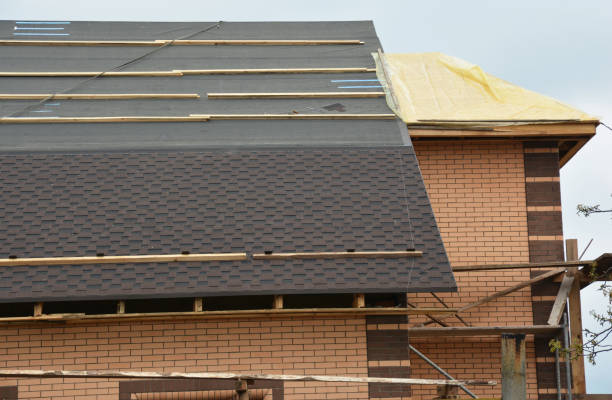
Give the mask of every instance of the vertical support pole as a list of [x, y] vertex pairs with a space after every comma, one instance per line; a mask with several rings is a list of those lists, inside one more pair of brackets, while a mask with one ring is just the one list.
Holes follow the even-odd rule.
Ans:
[[[567, 400], [573, 400], [572, 391], [572, 376], [571, 369], [570, 354], [566, 354], [565, 357], [566, 376], [567, 392]], [[569, 332], [567, 323], [568, 323], [567, 315], [566, 312], [563, 316], [563, 342], [564, 348], [569, 348]]]
[[43, 315], [43, 303], [41, 302], [39, 302], [34, 304], [34, 308], [33, 313], [34, 317], [39, 317]]
[[[575, 278], [568, 296], [569, 304], [569, 315], [570, 341], [569, 345], [573, 348], [577, 347], [582, 348], [583, 344], [582, 335], [581, 303], [580, 294], [580, 280], [578, 274], [578, 268], [569, 268], [568, 271], [575, 273]], [[572, 357], [571, 363], [572, 369], [572, 380], [575, 394], [586, 394], [586, 382], [585, 377], [584, 356]], [[576, 239], [566, 239], [566, 257], [567, 261], [571, 261], [578, 260], [578, 247]]]
[[117, 313], [120, 314], [124, 314], [125, 312], [125, 301], [120, 300], [120, 301], [117, 302]]
[[202, 312], [203, 310], [203, 299], [201, 298], [194, 298], [194, 307], [193, 311], [196, 312]]
[[502, 374], [502, 399], [507, 400], [526, 400], [526, 359], [525, 334], [503, 334], [501, 337], [502, 366], [501, 370]]
[[239, 379], [236, 383], [236, 389], [235, 389], [238, 396], [238, 400], [249, 400], [249, 396], [248, 387], [247, 381], [246, 381]]
[[354, 294], [353, 297], [353, 307], [356, 308], [364, 308], [365, 306], [365, 295], [361, 293], [359, 294]]
[[283, 295], [275, 295], [274, 297], [273, 304], [273, 308], [276, 309], [283, 309], [284, 307], [284, 300]]

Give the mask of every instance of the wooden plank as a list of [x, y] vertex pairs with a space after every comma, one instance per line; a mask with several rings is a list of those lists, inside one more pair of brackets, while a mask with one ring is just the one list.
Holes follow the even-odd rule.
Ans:
[[194, 298], [194, 304], [193, 311], [196, 312], [202, 312], [203, 310], [203, 298]]
[[503, 334], [501, 337], [501, 362], [502, 384], [502, 399], [521, 400], [527, 400], [526, 366], [526, 357], [525, 334]]
[[172, 71], [92, 71], [35, 71], [31, 72], [19, 71], [0, 71], [0, 77], [91, 77], [99, 75], [103, 77], [156, 77], [179, 76], [184, 75], [179, 71], [176, 70]]
[[460, 313], [476, 307], [504, 296], [508, 294], [529, 286], [541, 281], [555, 276], [564, 272], [563, 270], [552, 270], [538, 276], [527, 281], [525, 281], [511, 287], [495, 293], [489, 296], [483, 298], [475, 302], [459, 308], [458, 312]]
[[32, 258], [16, 258], [0, 259], [0, 267], [17, 266], [59, 265], [111, 264], [137, 263], [153, 263], [160, 262], [164, 263], [173, 262], [195, 262], [218, 261], [226, 261], [247, 260], [247, 253], [210, 253], [208, 254], [171, 254], [149, 255], [100, 256], [70, 257], [54, 257]]
[[55, 93], [37, 94], [5, 94], [0, 94], [0, 100], [41, 100], [45, 99], [62, 100], [120, 100], [143, 99], [196, 99], [200, 97], [200, 95], [196, 93], [117, 93], [101, 94], [87, 93], [71, 94]]
[[349, 114], [332, 113], [328, 114], [215, 114], [211, 115], [197, 114], [192, 114], [189, 116], [128, 116], [106, 117], [8, 117], [0, 118], [0, 124], [39, 124], [52, 123], [56, 124], [67, 123], [146, 123], [169, 122], [206, 122], [210, 120], [323, 120], [380, 120], [395, 119], [395, 114]]
[[125, 314], [125, 301], [121, 300], [117, 302], [117, 313], [120, 314]]
[[[572, 347], [576, 346], [583, 347], [582, 332], [581, 304], [580, 291], [580, 279], [574, 279], [568, 296], [569, 304], [569, 325], [570, 343]], [[571, 360], [572, 381], [575, 394], [586, 394], [586, 385], [584, 361], [584, 357], [573, 357]], [[566, 239], [566, 260], [578, 260], [578, 245], [576, 239]], [[569, 272], [578, 273], [577, 269], [570, 269]]]
[[43, 303], [41, 302], [39, 302], [34, 304], [33, 315], [35, 317], [41, 317], [43, 314]]
[[408, 328], [407, 333], [412, 337], [430, 337], [463, 336], [498, 336], [504, 333], [540, 334], [554, 334], [563, 328], [559, 325], [554, 326], [548, 325], [534, 325], [532, 326], [498, 326], [476, 327], [469, 326], [449, 327], [438, 327], [432, 328], [418, 327]]
[[275, 295], [274, 297], [273, 304], [273, 308], [276, 309], [283, 309], [284, 307], [284, 299], [283, 295]]
[[356, 308], [364, 308], [365, 306], [365, 296], [363, 293], [353, 294], [353, 307]]
[[[202, 115], [203, 117], [207, 117], [211, 120], [383, 120], [394, 119], [396, 118], [395, 114], [353, 114], [329, 113], [327, 114], [216, 114]], [[198, 114], [190, 114], [191, 116], [196, 117], [201, 116]]]
[[360, 73], [375, 72], [376, 68], [358, 67], [332, 67], [328, 68], [322, 67], [324, 68], [254, 68], [232, 69], [189, 69], [173, 70], [183, 75], [229, 75], [252, 74], [306, 74], [329, 73]]
[[568, 297], [570, 291], [572, 287], [574, 279], [574, 274], [566, 273], [563, 277], [563, 279], [551, 311], [549, 318], [547, 322], [550, 325], [559, 325], [563, 314], [566, 308], [566, 304]]
[[385, 96], [385, 92], [292, 92], [266, 93], [262, 92], [258, 93], [254, 92], [235, 93], [208, 93], [207, 95], [209, 99], [290, 99], [295, 98], [299, 99], [322, 98], [376, 98]]
[[326, 39], [322, 40], [316, 39], [313, 40], [295, 39], [209, 39], [205, 40], [197, 39], [159, 39], [147, 41], [109, 40], [0, 40], [0, 46], [97, 46], [147, 46], [160, 47], [167, 44], [189, 46], [243, 45], [284, 46], [336, 45], [361, 45], [365, 43], [360, 40], [346, 39]]
[[105, 321], [130, 321], [184, 319], [229, 319], [251, 317], [279, 318], [312, 316], [317, 317], [338, 317], [372, 315], [423, 315], [427, 314], [438, 315], [447, 315], [457, 313], [457, 308], [435, 308], [431, 307], [409, 308], [393, 307], [353, 308], [344, 308], [274, 309], [215, 311], [190, 312], [135, 313], [90, 315], [80, 314], [52, 314], [39, 317], [6, 317], [0, 318], [0, 324], [5, 324], [61, 321], [65, 323], [83, 323]]
[[484, 265], [460, 266], [452, 266], [453, 272], [482, 271], [493, 270], [516, 269], [545, 268], [558, 268], [565, 269], [569, 267], [587, 266], [592, 265], [594, 261], [581, 261], [577, 260], [575, 261], [545, 262], [514, 264], [506, 264]]
[[431, 126], [408, 124], [409, 131], [412, 138], [448, 138], [483, 137], [481, 138], [520, 137], [562, 136], [577, 137], [590, 137], [595, 134], [598, 121], [571, 122], [543, 124], [512, 125], [510, 120], [507, 125], [487, 128], [483, 125], [482, 129], [470, 129], [470, 126], [461, 127], [461, 125], [447, 126], [442, 122], [436, 123], [430, 123]]
[[196, 116], [128, 116], [106, 117], [6, 117], [0, 118], [0, 124], [44, 124], [83, 123], [146, 123], [169, 122], [206, 122], [210, 120], [209, 116], [202, 115]]
[[494, 386], [498, 382], [481, 380], [452, 380], [430, 379], [402, 378], [361, 377], [314, 375], [293, 375], [259, 374], [214, 373], [200, 373], [168, 372], [164, 373], [154, 372], [110, 370], [90, 370], [86, 371], [66, 370], [31, 370], [19, 369], [15, 370], [1, 369], [0, 376], [5, 377], [72, 378], [106, 378], [171, 379], [228, 379], [253, 380], [266, 379], [271, 380], [294, 381], [346, 382], [353, 383], [377, 383], [400, 384], [429, 385], [475, 385]]
[[310, 252], [288, 253], [271, 253], [273, 254], [257, 253], [253, 254], [253, 259], [269, 260], [280, 259], [307, 259], [330, 258], [392, 258], [415, 257], [423, 256], [421, 251], [356, 251], [354, 252]]

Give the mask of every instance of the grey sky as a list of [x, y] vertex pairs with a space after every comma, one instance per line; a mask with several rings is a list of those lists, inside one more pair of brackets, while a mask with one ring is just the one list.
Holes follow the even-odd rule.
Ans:
[[[250, 1], [227, 0], [218, 2], [203, 1], [115, 0], [96, 2], [77, 0], [24, 0], [14, 1], [2, 0], [0, 4], [0, 19], [65, 20], [229, 21], [280, 20], [373, 20], [386, 52], [398, 53], [440, 51], [480, 65], [484, 70], [510, 82], [553, 97], [602, 118], [612, 125], [612, 3], [606, 0], [554, 1], [513, 0], [502, 3], [497, 1], [372, 1], [368, 0]], [[610, 160], [612, 153], [612, 133], [601, 126], [598, 133], [562, 171], [562, 196], [564, 216], [564, 233], [567, 238], [578, 238], [581, 251], [590, 239], [595, 239], [584, 259], [594, 258], [604, 252], [612, 252], [612, 219], [606, 215], [591, 216], [587, 219], [575, 215], [576, 203], [600, 203], [607, 208], [612, 208], [612, 171]], [[609, 378], [609, 371], [612, 366], [612, 353], [599, 358], [597, 367], [587, 367], [589, 393], [612, 393], [612, 382]], [[587, 312], [594, 308], [604, 310], [607, 301], [593, 287], [583, 290], [583, 313], [586, 327], [593, 326]]]

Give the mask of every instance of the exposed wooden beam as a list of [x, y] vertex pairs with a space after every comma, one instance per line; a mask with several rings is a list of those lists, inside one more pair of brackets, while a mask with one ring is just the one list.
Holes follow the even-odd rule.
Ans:
[[42, 302], [38, 302], [34, 304], [33, 315], [35, 317], [41, 317], [43, 314], [43, 304]]
[[557, 332], [563, 327], [558, 325], [535, 325], [531, 326], [504, 326], [468, 327], [464, 326], [454, 327], [440, 327], [432, 328], [418, 327], [408, 328], [407, 330], [410, 337], [434, 337], [457, 336], [498, 336], [504, 333], [542, 334], [552, 334]]
[[0, 71], [0, 77], [93, 77], [101, 74], [102, 77], [157, 77], [182, 76], [183, 74], [179, 71], [173, 70], [175, 71], [106, 71], [108, 72], [100, 71], [20, 71]]
[[526, 362], [526, 355], [525, 334], [503, 334], [501, 338], [501, 362], [502, 384], [502, 399], [521, 400], [527, 400]]
[[363, 293], [353, 294], [353, 307], [356, 308], [364, 308], [365, 306], [365, 296]]
[[154, 263], [159, 262], [163, 263], [174, 262], [194, 262], [217, 261], [234, 261], [247, 259], [246, 253], [211, 253], [209, 254], [171, 254], [149, 255], [100, 256], [70, 257], [54, 257], [32, 258], [16, 258], [0, 259], [0, 267], [19, 266], [61, 265], [109, 264], [142, 263]]
[[283, 295], [275, 295], [273, 301], [273, 308], [276, 309], [283, 309], [284, 307], [284, 299]]
[[359, 73], [376, 72], [376, 68], [360, 67], [334, 67], [328, 68], [322, 67], [324, 68], [253, 68], [231, 69], [189, 69], [173, 70], [183, 75], [230, 75], [253, 74], [306, 74], [329, 73]]
[[200, 373], [168, 372], [164, 373], [154, 372], [107, 370], [90, 370], [86, 371], [64, 370], [18, 370], [2, 369], [0, 373], [0, 377], [7, 377], [70, 378], [101, 378], [176, 379], [227, 379], [256, 380], [265, 379], [269, 380], [298, 381], [340, 382], [359, 383], [376, 383], [399, 384], [428, 385], [480, 385], [491, 386], [496, 385], [497, 381], [473, 380], [450, 380], [432, 379], [398, 378], [362, 377], [315, 375], [291, 375], [257, 374], [215, 373]]
[[306, 259], [329, 258], [392, 258], [415, 257], [423, 256], [421, 251], [355, 251], [353, 252], [310, 252], [288, 253], [273, 253], [269, 254], [261, 253], [257, 253], [253, 254], [253, 258], [262, 260], [269, 259]]
[[457, 308], [438, 308], [428, 307], [412, 308], [390, 307], [340, 308], [279, 309], [237, 310], [190, 312], [135, 313], [115, 314], [100, 314], [96, 315], [84, 314], [49, 314], [38, 317], [0, 317], [0, 324], [11, 324], [43, 322], [83, 323], [101, 321], [125, 321], [187, 319], [226, 319], [252, 317], [278, 318], [311, 316], [316, 317], [345, 317], [349, 315], [447, 315], [457, 313]]
[[515, 269], [545, 268], [558, 268], [565, 269], [569, 267], [587, 266], [592, 265], [594, 261], [582, 261], [574, 260], [572, 261], [550, 262], [527, 263], [521, 264], [506, 264], [484, 265], [460, 266], [453, 266], [452, 268], [453, 272], [482, 271], [492, 270]]
[[0, 100], [41, 100], [49, 98], [55, 100], [121, 100], [144, 99], [196, 99], [200, 97], [200, 95], [196, 93], [110, 93], [106, 94], [100, 93], [82, 93], [66, 94], [62, 93], [26, 94], [12, 94], [2, 93], [0, 96]]
[[584, 138], [586, 139], [581, 139], [577, 140], [575, 145], [573, 145], [562, 157], [561, 156], [559, 161], [560, 167], [563, 167], [581, 148], [588, 142], [589, 138]]
[[202, 312], [203, 310], [203, 298], [194, 298], [194, 304], [193, 311], [196, 312]]
[[117, 313], [120, 314], [125, 314], [125, 301], [121, 300], [120, 299], [117, 303]]
[[566, 308], [566, 304], [570, 290], [571, 290], [574, 280], [574, 275], [572, 274], [566, 273], [563, 277], [562, 281], [550, 314], [549, 318], [547, 322], [550, 325], [559, 325], [563, 314]]
[[364, 43], [360, 40], [347, 39], [325, 39], [321, 40], [285, 39], [210, 39], [203, 40], [199, 39], [157, 39], [159, 40], [139, 41], [115, 40], [0, 40], [0, 46], [97, 46], [148, 46], [159, 47], [169, 44], [183, 46], [203, 46], [234, 45], [281, 46], [299, 46], [322, 45], [360, 45]]
[[330, 98], [376, 98], [385, 96], [385, 92], [300, 92], [266, 93], [263, 92], [259, 93], [253, 92], [249, 93], [245, 92], [243, 93], [208, 93], [207, 96], [210, 99], [291, 99]]
[[476, 307], [504, 296], [511, 293], [539, 282], [555, 276], [564, 272], [563, 270], [552, 270], [537, 276], [527, 281], [522, 282], [513, 286], [485, 297], [477, 301], [462, 307], [457, 311], [460, 313]]
[[128, 116], [106, 117], [6, 117], [0, 118], [0, 124], [54, 124], [77, 123], [136, 123], [181, 122], [206, 122], [210, 120], [209, 116], [202, 115], [196, 116]]

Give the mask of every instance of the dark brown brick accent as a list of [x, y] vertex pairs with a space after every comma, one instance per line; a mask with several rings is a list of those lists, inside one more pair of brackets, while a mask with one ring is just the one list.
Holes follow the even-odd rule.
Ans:
[[529, 241], [529, 246], [530, 262], [562, 261], [564, 258], [563, 240], [539, 240], [537, 241]]
[[389, 324], [403, 324], [408, 323], [408, 315], [385, 315], [381, 316], [377, 315], [366, 316], [366, 325]]
[[408, 334], [406, 330], [367, 330], [366, 334], [367, 344], [367, 359], [370, 361], [393, 360], [408, 360], [409, 358], [408, 343], [409, 345]]
[[[543, 281], [538, 283], [532, 286], [532, 296], [556, 296], [560, 287], [560, 283], [554, 282], [550, 279]], [[531, 271], [530, 278], [534, 278], [549, 271], [545, 270], [537, 270], [535, 271]]]
[[0, 400], [18, 400], [18, 387], [16, 386], [0, 386]]
[[[539, 388], [556, 388], [556, 381], [555, 362], [538, 362], [536, 366], [537, 377], [538, 383]], [[564, 362], [560, 362], [561, 378], [561, 385], [562, 389], [567, 387], [566, 379], [565, 364]]]
[[556, 206], [561, 205], [560, 190], [560, 182], [527, 182], [525, 186], [526, 190], [526, 202], [527, 206]]
[[525, 177], [555, 177], [559, 176], [559, 157], [558, 153], [524, 153], [525, 173]]
[[[411, 397], [411, 390], [410, 385], [398, 384], [392, 384], [374, 383], [369, 385], [369, 398], [388, 398]], [[371, 377], [384, 377], [407, 378], [411, 377], [410, 367], [405, 367], [398, 366], [394, 367], [368, 367], [368, 375]]]
[[[130, 400], [133, 393], [150, 393], [177, 392], [227, 390], [234, 390], [236, 385], [235, 380], [223, 379], [162, 379], [158, 380], [149, 380], [125, 381], [119, 383], [119, 400]], [[273, 400], [282, 400], [284, 396], [284, 388], [283, 381], [275, 380], [255, 380], [248, 383], [249, 389], [272, 389]]]
[[546, 325], [552, 309], [554, 301], [532, 301], [533, 323], [536, 325]]
[[562, 219], [560, 211], [547, 211], [543, 212], [537, 211], [539, 212], [527, 212], [528, 231], [530, 235], [540, 235], [544, 236], [553, 235], [563, 235], [562, 226]]

